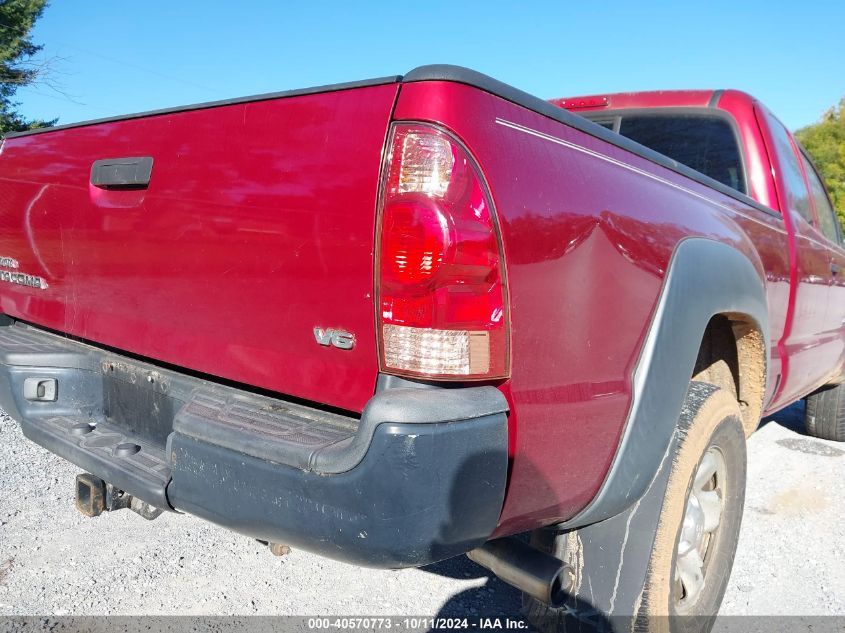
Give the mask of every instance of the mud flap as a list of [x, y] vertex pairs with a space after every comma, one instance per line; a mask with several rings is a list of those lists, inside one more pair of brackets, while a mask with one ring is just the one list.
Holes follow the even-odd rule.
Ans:
[[[617, 516], [565, 533], [566, 545], [559, 554], [571, 567], [570, 592], [562, 607], [558, 609], [549, 609], [532, 600], [526, 601], [526, 610], [529, 621], [541, 631], [633, 631], [635, 627], [641, 604], [649, 566], [672, 464], [672, 457], [678, 448], [680, 432], [676, 429], [656, 474], [643, 496], [631, 507]], [[532, 536], [532, 544], [544, 551], [553, 552], [555, 538], [561, 534], [551, 529], [536, 531]]]

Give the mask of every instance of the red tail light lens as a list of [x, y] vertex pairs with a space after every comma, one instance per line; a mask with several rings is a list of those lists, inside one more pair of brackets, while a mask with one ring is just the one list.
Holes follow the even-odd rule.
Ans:
[[419, 124], [395, 124], [391, 131], [380, 219], [378, 288], [381, 368], [385, 373], [445, 379], [486, 379], [504, 377], [509, 373], [508, 323], [502, 250], [492, 204], [474, 160], [459, 141], [435, 127]]

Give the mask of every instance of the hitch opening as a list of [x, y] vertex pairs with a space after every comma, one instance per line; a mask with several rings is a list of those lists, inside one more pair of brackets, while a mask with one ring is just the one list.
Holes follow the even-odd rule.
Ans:
[[128, 508], [148, 520], [153, 520], [162, 514], [163, 510], [154, 506], [123, 491], [95, 476], [87, 473], [83, 473], [76, 476], [75, 497], [75, 506], [83, 515], [94, 518], [106, 511], [115, 511]]
[[101, 479], [89, 474], [85, 473], [76, 476], [76, 493], [75, 504], [78, 510], [83, 514], [89, 517], [97, 517], [105, 511], [105, 482]]

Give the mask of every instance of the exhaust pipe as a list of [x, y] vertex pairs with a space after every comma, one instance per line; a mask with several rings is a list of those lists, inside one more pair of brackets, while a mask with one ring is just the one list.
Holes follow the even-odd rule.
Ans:
[[562, 605], [566, 599], [571, 583], [570, 567], [560, 559], [536, 549], [512, 536], [490, 541], [466, 554], [471, 560], [492, 572], [500, 579], [544, 603], [554, 607]]

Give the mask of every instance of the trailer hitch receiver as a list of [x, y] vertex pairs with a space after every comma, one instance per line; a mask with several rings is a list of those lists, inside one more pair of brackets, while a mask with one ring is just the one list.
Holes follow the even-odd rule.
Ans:
[[75, 506], [83, 515], [90, 517], [96, 517], [106, 511], [115, 511], [123, 509], [129, 509], [149, 520], [157, 518], [163, 511], [117, 488], [94, 475], [84, 473], [76, 476]]

